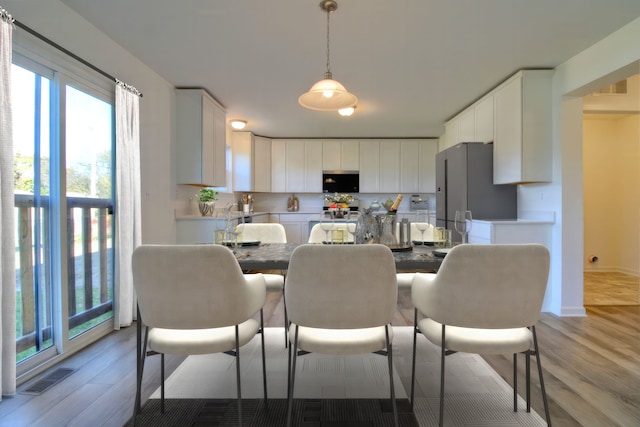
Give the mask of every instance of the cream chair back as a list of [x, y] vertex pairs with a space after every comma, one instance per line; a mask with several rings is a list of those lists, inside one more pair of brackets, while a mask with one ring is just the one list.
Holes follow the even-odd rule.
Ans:
[[262, 308], [266, 294], [264, 280], [259, 274], [254, 278], [244, 276], [232, 251], [226, 247], [219, 245], [141, 245], [133, 252], [133, 279], [141, 316], [145, 326], [174, 329], [198, 329], [222, 327], [239, 324], [250, 318]]
[[[438, 323], [454, 326], [493, 329], [524, 327], [534, 325], [538, 320], [547, 285], [550, 257], [546, 247], [539, 244], [508, 244], [474, 245], [465, 244], [456, 246], [448, 253], [436, 275], [425, 275], [417, 273], [413, 279], [412, 298], [417, 309]], [[416, 282], [432, 282], [427, 287], [416, 286]]]
[[395, 262], [393, 255], [388, 247], [376, 244], [362, 245], [320, 245], [307, 244], [296, 247], [291, 256], [285, 294], [290, 321], [301, 326], [330, 329], [350, 329], [382, 326], [390, 323], [395, 312], [397, 299], [397, 288]]
[[238, 225], [235, 229], [242, 229], [242, 237], [243, 241], [259, 241], [262, 243], [287, 243], [286, 231], [283, 225], [279, 223], [247, 223]]

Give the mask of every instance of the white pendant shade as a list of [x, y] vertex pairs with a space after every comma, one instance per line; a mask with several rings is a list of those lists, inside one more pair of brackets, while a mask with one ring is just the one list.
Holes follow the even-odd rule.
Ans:
[[357, 104], [358, 100], [356, 96], [348, 92], [338, 81], [331, 79], [323, 79], [314, 84], [309, 91], [301, 95], [298, 100], [300, 105], [306, 108], [319, 111], [336, 111], [340, 109], [351, 107]]
[[321, 111], [336, 111], [355, 106], [358, 101], [356, 96], [348, 92], [342, 84], [332, 78], [332, 74], [330, 70], [329, 39], [329, 20], [330, 14], [336, 10], [338, 5], [334, 0], [323, 0], [320, 4], [320, 8], [327, 13], [327, 68], [323, 79], [314, 84], [309, 91], [301, 95], [298, 99], [299, 104], [304, 107], [312, 110]]

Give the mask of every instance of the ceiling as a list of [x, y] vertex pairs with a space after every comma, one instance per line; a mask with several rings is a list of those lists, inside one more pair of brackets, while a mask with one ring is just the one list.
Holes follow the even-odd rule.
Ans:
[[[331, 15], [331, 70], [335, 78], [360, 99], [355, 114], [348, 119], [333, 113], [308, 110], [298, 105], [297, 98], [323, 76], [326, 66], [326, 15], [319, 7], [320, 0], [109, 0], [61, 0], [175, 86], [204, 87], [227, 109], [227, 119], [242, 119], [248, 122], [247, 130], [268, 137], [310, 138], [317, 137], [439, 137], [444, 131], [444, 122], [520, 68], [553, 68], [640, 16], [640, 0], [339, 0], [338, 10]], [[131, 83], [145, 93], [144, 81]]]

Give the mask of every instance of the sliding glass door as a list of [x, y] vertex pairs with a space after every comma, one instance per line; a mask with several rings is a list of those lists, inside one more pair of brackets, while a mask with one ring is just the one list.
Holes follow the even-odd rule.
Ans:
[[18, 375], [61, 353], [80, 347], [95, 335], [112, 329], [113, 307], [113, 282], [114, 138], [113, 89], [109, 90], [15, 54], [12, 70], [12, 90], [16, 227], [16, 309]]

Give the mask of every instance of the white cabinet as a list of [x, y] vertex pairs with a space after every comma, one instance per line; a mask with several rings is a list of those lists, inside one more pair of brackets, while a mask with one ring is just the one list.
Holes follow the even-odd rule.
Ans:
[[322, 144], [313, 140], [305, 140], [273, 139], [271, 143], [271, 192], [289, 192], [293, 193], [312, 192], [322, 192]]
[[400, 143], [396, 140], [380, 140], [380, 193], [396, 193], [400, 187]]
[[542, 221], [493, 221], [473, 220], [471, 230], [468, 236], [469, 243], [486, 244], [505, 244], [538, 243], [550, 247], [551, 239], [552, 222]]
[[267, 192], [271, 192], [271, 140], [267, 138], [256, 136], [249, 132], [233, 132], [232, 150], [233, 168], [233, 179], [234, 191], [244, 191]]
[[287, 213], [285, 214], [271, 214], [271, 222], [277, 222], [283, 225], [286, 233], [288, 243], [307, 243], [309, 231], [308, 226], [308, 221], [309, 213]]
[[194, 184], [210, 186], [226, 186], [226, 114], [223, 108], [205, 91], [201, 89], [176, 89], [176, 178], [178, 183], [185, 184]]
[[427, 139], [423, 140], [419, 140], [419, 160], [418, 178], [419, 176], [418, 189], [418, 193], [435, 193], [436, 191], [435, 175], [436, 167], [436, 155], [438, 151], [439, 139]]
[[286, 158], [287, 140], [279, 140], [273, 139], [271, 146], [271, 161], [272, 169], [271, 182], [272, 192], [286, 192]]
[[286, 144], [286, 163], [285, 168], [286, 184], [285, 188], [287, 192], [304, 192], [305, 188], [305, 178], [306, 172], [305, 168], [306, 164], [305, 151], [305, 141], [301, 140], [288, 140]]
[[489, 143], [494, 141], [494, 98], [492, 94], [490, 94], [475, 103], [473, 108], [474, 112], [474, 137], [473, 142], [480, 142]]
[[525, 70], [517, 73], [495, 90], [494, 95], [495, 116], [494, 159], [494, 184], [508, 184], [528, 182], [546, 182], [551, 180], [551, 141], [552, 136], [551, 121], [551, 84], [552, 70]]
[[377, 140], [360, 140], [360, 154], [359, 152], [360, 162], [360, 171], [359, 175], [360, 183], [359, 189], [361, 193], [378, 193], [380, 189], [380, 142]]
[[322, 193], [322, 177], [323, 165], [322, 158], [323, 146], [317, 141], [309, 140], [311, 141], [305, 141], [305, 167], [304, 192], [311, 193]]
[[462, 142], [483, 142], [488, 143], [494, 141], [494, 113], [493, 94], [489, 94], [482, 98], [449, 121], [445, 125], [445, 139], [444, 148], [448, 148]]
[[462, 113], [455, 119], [458, 123], [457, 141], [456, 144], [460, 142], [476, 142], [475, 135], [475, 115], [474, 108], [470, 107]]
[[445, 127], [444, 142], [440, 148], [440, 152], [455, 145], [459, 142], [458, 133], [458, 121], [454, 119], [445, 123]]
[[438, 139], [417, 139], [415, 140], [402, 140], [399, 142], [401, 155], [400, 176], [401, 183], [399, 191], [406, 194], [411, 193], [435, 193], [435, 167], [436, 163], [435, 158], [438, 151]]
[[360, 193], [408, 193], [427, 192], [431, 193], [435, 192], [435, 157], [438, 151], [438, 139], [407, 139], [403, 140], [360, 140]]
[[401, 156], [400, 167], [400, 193], [414, 193], [419, 192], [420, 174], [420, 140], [405, 140], [400, 142], [400, 152]]
[[358, 140], [341, 140], [334, 139], [330, 140], [324, 140], [322, 143], [322, 167], [324, 171], [337, 170], [360, 171], [360, 161], [359, 154], [360, 148]]

